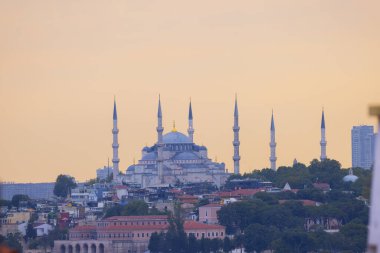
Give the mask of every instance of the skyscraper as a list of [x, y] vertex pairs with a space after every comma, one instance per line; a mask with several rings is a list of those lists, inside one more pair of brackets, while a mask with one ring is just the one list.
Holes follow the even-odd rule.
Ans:
[[373, 164], [374, 160], [374, 146], [375, 142], [374, 127], [372, 126], [363, 125], [361, 126], [353, 126], [351, 132], [352, 154], [352, 167], [360, 167], [366, 169], [370, 169]]

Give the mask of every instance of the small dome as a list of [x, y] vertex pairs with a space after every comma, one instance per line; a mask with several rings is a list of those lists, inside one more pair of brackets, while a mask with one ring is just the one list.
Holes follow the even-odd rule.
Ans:
[[134, 172], [135, 168], [135, 165], [132, 165], [128, 167], [126, 171], [129, 172]]
[[190, 139], [185, 135], [179, 132], [173, 131], [169, 133], [168, 133], [163, 136], [163, 142], [166, 143], [174, 144], [179, 143], [191, 143]]
[[199, 157], [195, 154], [191, 152], [182, 152], [178, 154], [172, 159], [177, 160], [192, 160], [199, 159]]
[[150, 152], [152, 153], [149, 153], [143, 156], [141, 160], [156, 160], [157, 158], [157, 156], [155, 152]]
[[349, 174], [344, 177], [343, 180], [345, 182], [354, 182], [359, 178], [353, 174], [353, 170], [351, 168], [349, 171]]

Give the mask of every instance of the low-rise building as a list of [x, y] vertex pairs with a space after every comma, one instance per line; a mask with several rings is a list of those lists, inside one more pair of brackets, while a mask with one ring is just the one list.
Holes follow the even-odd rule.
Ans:
[[213, 204], [209, 204], [199, 207], [199, 221], [203, 223], [212, 224], [217, 224], [218, 222], [217, 212], [221, 209], [222, 206], [223, 205], [211, 203]]
[[[54, 252], [58, 253], [69, 252], [89, 252], [91, 248], [91, 252], [108, 253], [117, 253], [121, 252], [132, 253], [142, 253], [148, 250], [149, 239], [154, 232], [166, 232], [169, 226], [169, 222], [167, 216], [163, 215], [157, 215], [155, 216], [116, 216], [97, 221], [96, 226], [88, 225], [78, 226], [69, 230], [69, 240], [54, 241]], [[225, 234], [225, 227], [213, 224], [208, 224], [192, 221], [185, 221], [184, 225], [184, 229], [187, 235], [193, 234], [197, 239], [206, 238], [212, 239], [217, 238], [224, 238]]]

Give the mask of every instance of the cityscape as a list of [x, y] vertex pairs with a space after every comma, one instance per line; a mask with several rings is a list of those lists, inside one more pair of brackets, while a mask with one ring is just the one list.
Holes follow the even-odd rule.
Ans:
[[283, 1], [251, 2], [206, 1], [202, 3], [129, 1], [121, 2], [51, 2], [43, 0], [34, 2], [0, 2], [0, 29], [5, 39], [0, 44], [0, 77], [1, 154], [0, 197], [0, 253], [334, 253], [380, 253], [380, 134], [379, 74], [376, 68], [380, 40], [378, 2], [359, 3], [335, 0], [328, 3]]

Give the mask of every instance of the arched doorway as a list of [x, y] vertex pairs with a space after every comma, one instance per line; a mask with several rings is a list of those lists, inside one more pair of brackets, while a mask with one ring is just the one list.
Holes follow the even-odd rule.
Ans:
[[78, 243], [75, 247], [75, 253], [80, 253], [81, 252], [81, 248], [79, 244]]
[[99, 253], [104, 253], [105, 252], [104, 249], [104, 245], [101, 243], [99, 246]]
[[91, 246], [91, 253], [96, 253], [96, 246], [97, 245], [93, 244]]
[[83, 247], [83, 253], [88, 253], [88, 248], [89, 250], [88, 244], [84, 244]]
[[68, 247], [68, 253], [73, 253], [73, 247], [74, 246], [70, 245]]
[[61, 245], [60, 249], [60, 253], [66, 253], [66, 249], [65, 245]]

